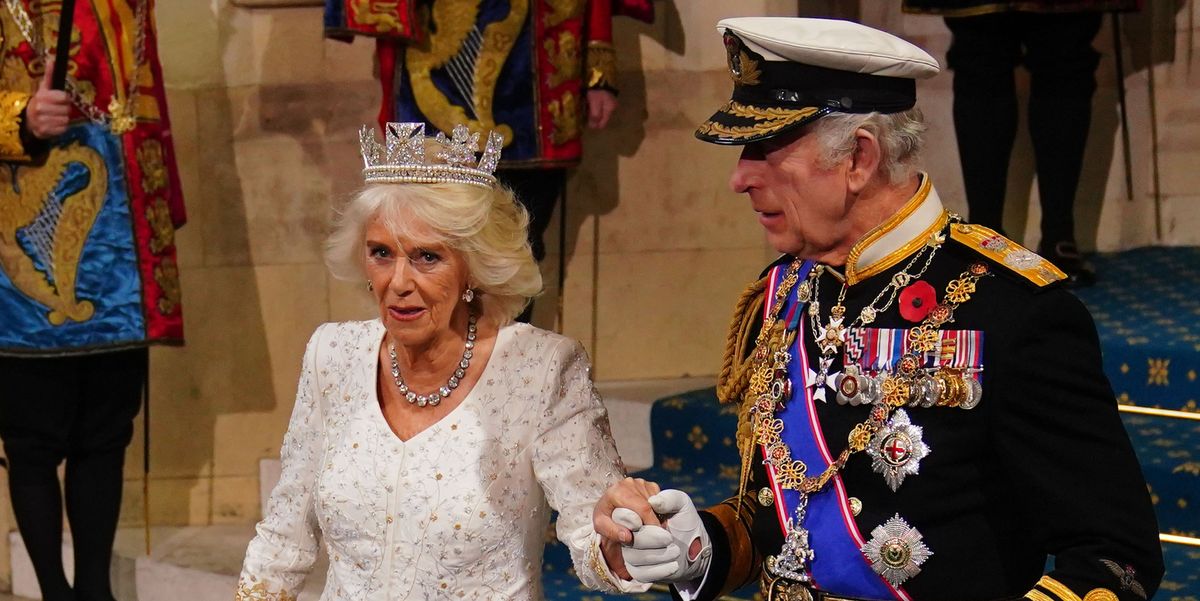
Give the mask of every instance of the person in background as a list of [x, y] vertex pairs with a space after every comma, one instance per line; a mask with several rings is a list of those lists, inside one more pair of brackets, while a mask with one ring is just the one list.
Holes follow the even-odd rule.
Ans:
[[[157, 49], [153, 0], [75, 0], [70, 44], [64, 89], [53, 89], [51, 83], [62, 1], [6, 0], [0, 7], [0, 162], [0, 366], [0, 433], [7, 458], [13, 513], [46, 601], [111, 601], [110, 559], [121, 504], [124, 459], [142, 399], [150, 344], [183, 344], [179, 277], [174, 234], [185, 220]], [[74, 585], [68, 584], [61, 559], [64, 497], [74, 549]], [[65, 461], [65, 479], [61, 491], [56, 469]]]
[[[530, 215], [529, 235], [535, 260], [540, 262], [546, 255], [544, 238], [557, 202], [564, 192], [568, 169], [580, 164], [584, 126], [605, 129], [617, 108], [616, 50], [612, 42], [612, 16], [625, 14], [651, 23], [654, 5], [648, 0], [400, 0], [364, 9], [360, 1], [326, 0], [326, 36], [342, 39], [355, 35], [377, 36], [383, 99], [380, 121], [420, 122], [448, 134], [454, 125], [463, 123], [473, 132], [499, 131], [505, 139], [505, 157], [495, 175], [503, 184], [513, 190]], [[529, 320], [531, 307], [517, 321]]]
[[848, 21], [759, 17], [720, 21], [734, 87], [731, 100], [696, 130], [700, 140], [741, 148], [729, 185], [746, 196], [771, 246], [783, 254], [739, 300], [717, 393], [738, 412], [742, 476], [737, 496], [700, 512], [686, 493], [631, 479], [613, 485], [593, 509], [596, 532], [625, 544], [613, 572], [644, 582], [671, 583], [680, 597], [707, 601], [758, 580], [764, 598], [833, 601], [932, 600], [1145, 601], [1154, 595], [1164, 570], [1151, 498], [1103, 371], [1097, 333], [1085, 306], [1063, 286], [1064, 275], [1052, 263], [985, 227], [965, 222], [945, 209], [930, 177], [919, 169], [925, 127], [916, 104], [916, 80], [937, 74], [938, 62], [916, 46], [887, 33]]
[[1076, 242], [1074, 207], [1091, 118], [1092, 98], [1096, 88], [1095, 73], [1100, 54], [1091, 46], [1106, 11], [1137, 9], [1137, 0], [1036, 0], [1006, 1], [984, 0], [903, 0], [906, 12], [942, 15], [953, 36], [946, 60], [954, 73], [953, 114], [970, 220], [1001, 232], [1008, 170], [1017, 128], [1018, 106], [1013, 71], [1022, 64], [1029, 73], [1028, 128], [1033, 147], [1041, 214], [1039, 252], [1066, 273], [1069, 286], [1087, 286], [1095, 283], [1095, 270], [1080, 255]]

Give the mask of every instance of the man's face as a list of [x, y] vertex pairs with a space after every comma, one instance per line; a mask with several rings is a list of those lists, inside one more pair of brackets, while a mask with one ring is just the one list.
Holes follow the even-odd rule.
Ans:
[[848, 225], [845, 220], [849, 207], [846, 174], [848, 160], [827, 169], [821, 165], [818, 140], [805, 126], [796, 133], [746, 145], [730, 179], [732, 191], [747, 194], [765, 232], [768, 243], [780, 252], [808, 259], [837, 258], [825, 256], [845, 240]]

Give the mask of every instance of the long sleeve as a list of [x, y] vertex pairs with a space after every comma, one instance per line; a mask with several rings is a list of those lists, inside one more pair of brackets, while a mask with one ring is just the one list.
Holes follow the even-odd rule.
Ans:
[[611, 434], [606, 410], [594, 388], [590, 375], [590, 366], [584, 350], [575, 341], [561, 341], [554, 352], [549, 366], [550, 378], [546, 385], [550, 399], [544, 410], [533, 451], [533, 468], [549, 503], [559, 514], [556, 526], [558, 538], [568, 547], [577, 575], [586, 587], [612, 592], [642, 592], [648, 589], [648, 584], [620, 580], [609, 571], [599, 549], [600, 538], [592, 528], [592, 509], [607, 487], [624, 476], [624, 469]]
[[587, 42], [586, 55], [586, 88], [616, 91], [616, 76], [617, 70], [616, 55], [612, 37], [612, 7], [611, 0], [593, 0], [588, 3], [585, 35]]
[[753, 528], [760, 505], [753, 493], [761, 486], [761, 466], [755, 465], [745, 492], [740, 498], [735, 496], [700, 512], [701, 519], [709, 536], [713, 551], [709, 569], [701, 580], [693, 584], [695, 590], [682, 591], [674, 587], [672, 591], [676, 598], [696, 601], [716, 599], [754, 581], [760, 574], [763, 558], [755, 543]]
[[236, 596], [237, 600], [269, 601], [295, 599], [318, 553], [318, 527], [314, 511], [314, 492], [318, 469], [325, 446], [325, 426], [318, 380], [318, 353], [323, 333], [329, 326], [322, 326], [311, 337], [306, 350], [294, 408], [281, 451], [282, 470], [280, 479], [270, 496], [266, 515], [256, 528], [256, 536], [248, 546]]
[[1092, 320], [1080, 302], [1067, 292], [1053, 291], [1037, 296], [1027, 309], [1028, 326], [999, 357], [994, 382], [1005, 382], [1005, 388], [991, 391], [994, 399], [1002, 401], [994, 430], [995, 456], [1001, 460], [999, 477], [1020, 487], [1016, 510], [1029, 520], [1029, 544], [1042, 546], [1047, 554], [1055, 556], [1054, 567], [1025, 598], [1041, 601], [1078, 599], [1099, 588], [1117, 595], [1096, 598], [1142, 601], [1152, 597], [1164, 572], [1156, 521], [1143, 476], [1119, 416], [1113, 394], [1102, 371], [1100, 349]]

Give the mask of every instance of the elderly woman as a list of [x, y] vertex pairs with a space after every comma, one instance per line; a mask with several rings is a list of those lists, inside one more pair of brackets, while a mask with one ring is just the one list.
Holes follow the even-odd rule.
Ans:
[[541, 278], [527, 242], [525, 211], [492, 176], [502, 141], [493, 133], [480, 161], [474, 160], [478, 138], [457, 127], [453, 139], [424, 137], [422, 124], [389, 124], [385, 147], [364, 127], [365, 187], [346, 207], [327, 246], [327, 261], [335, 276], [363, 281], [378, 303], [379, 319], [322, 325], [307, 344], [296, 402], [282, 450], [282, 475], [246, 554], [237, 599], [295, 599], [323, 541], [331, 564], [321, 599], [541, 599], [540, 567], [551, 507], [559, 512], [557, 534], [570, 550], [576, 572], [586, 586], [609, 591], [645, 590], [613, 576], [607, 569], [600, 542], [591, 525], [591, 503], [623, 473], [602, 404], [594, 390], [585, 353], [576, 341], [512, 320], [541, 288]]

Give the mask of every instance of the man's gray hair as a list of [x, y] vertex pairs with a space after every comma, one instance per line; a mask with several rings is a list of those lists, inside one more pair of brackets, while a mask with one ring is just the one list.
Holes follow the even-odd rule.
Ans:
[[886, 175], [891, 183], [898, 184], [907, 180], [919, 167], [923, 135], [926, 129], [922, 113], [915, 108], [901, 113], [887, 114], [875, 112], [864, 114], [836, 113], [818, 119], [812, 126], [811, 133], [815, 134], [820, 144], [822, 166], [830, 167], [847, 158], [855, 150], [855, 133], [860, 127], [872, 132], [879, 141], [882, 151], [880, 171]]

